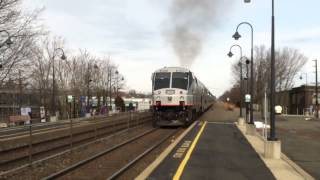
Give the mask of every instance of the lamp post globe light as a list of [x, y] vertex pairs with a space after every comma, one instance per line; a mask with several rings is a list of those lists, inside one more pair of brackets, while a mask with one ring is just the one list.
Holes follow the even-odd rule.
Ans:
[[242, 65], [242, 48], [241, 46], [236, 44], [237, 45], [232, 45], [230, 48], [230, 50], [228, 54], [227, 55], [231, 58], [234, 54], [233, 55], [232, 50], [234, 47], [238, 47], [240, 51], [240, 55], [239, 64], [238, 64], [240, 68], [240, 113], [239, 118], [242, 119], [243, 115], [242, 115], [243, 99], [243, 80]]
[[0, 34], [3, 33], [4, 33], [8, 36], [7, 37], [0, 45], [0, 49], [1, 48], [6, 45], [9, 46], [13, 44], [13, 41], [12, 41], [10, 33], [6, 30], [0, 30]]
[[51, 104], [52, 102], [51, 107], [52, 105], [51, 109], [52, 113], [51, 111], [51, 117], [53, 114], [56, 119], [56, 104], [55, 99], [56, 101], [55, 92], [55, 57], [56, 57], [58, 52], [62, 52], [61, 53], [60, 59], [65, 60], [68, 58], [65, 55], [65, 53], [63, 49], [61, 48], [57, 48], [55, 49], [54, 49], [52, 61], [53, 72], [52, 77], [53, 75], [52, 90], [52, 99]]
[[[7, 37], [0, 45], [0, 49], [1, 48], [6, 45], [6, 46], [10, 46], [9, 47], [13, 44], [13, 41], [12, 40], [9, 32], [5, 30], [0, 30], [0, 35], [2, 33], [6, 33]], [[3, 67], [3, 65], [1, 62], [0, 64], [0, 69], [4, 68]]]
[[253, 70], [253, 64], [254, 66], [253, 59], [253, 31], [254, 33], [253, 27], [250, 23], [246, 22], [242, 22], [237, 26], [235, 34], [232, 36], [235, 40], [239, 40], [241, 37], [238, 30], [241, 25], [248, 25], [250, 27], [251, 31], [251, 60], [250, 77], [250, 93], [251, 97], [250, 106], [250, 118], [249, 124], [254, 124], [253, 117], [253, 105], [254, 87]]
[[304, 75], [305, 75], [305, 85], [308, 86], [308, 73], [301, 73], [299, 79], [302, 80], [304, 79], [303, 76]]

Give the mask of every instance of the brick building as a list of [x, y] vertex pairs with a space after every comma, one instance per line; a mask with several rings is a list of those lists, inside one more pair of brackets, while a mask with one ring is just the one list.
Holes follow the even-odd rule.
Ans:
[[[304, 85], [302, 86], [293, 88], [290, 90], [283, 91], [279, 92], [276, 93], [276, 96], [275, 101], [276, 105], [280, 105], [283, 107], [283, 111], [284, 113], [293, 114], [303, 114], [307, 112], [311, 112], [314, 110], [315, 98], [315, 86], [308, 86]], [[319, 102], [320, 104], [320, 99]]]

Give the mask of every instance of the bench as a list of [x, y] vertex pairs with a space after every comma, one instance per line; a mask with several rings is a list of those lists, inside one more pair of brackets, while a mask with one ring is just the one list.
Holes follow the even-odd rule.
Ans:
[[32, 120], [31, 119], [29, 115], [16, 115], [14, 116], [10, 116], [9, 119], [10, 123], [17, 123], [24, 122]]

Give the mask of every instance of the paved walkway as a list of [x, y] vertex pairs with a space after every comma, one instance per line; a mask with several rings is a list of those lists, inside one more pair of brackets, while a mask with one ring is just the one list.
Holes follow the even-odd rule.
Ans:
[[[232, 180], [237, 179], [237, 180], [246, 179], [267, 179], [265, 180], [275, 179], [269, 170], [234, 124], [214, 123], [210, 122], [205, 125], [196, 127], [182, 142], [165, 160], [158, 168], [148, 179], [184, 179], [188, 180], [201, 179], [228, 179]], [[194, 138], [196, 140], [199, 135], [199, 139], [195, 146], [192, 150], [192, 143]], [[184, 152], [184, 157], [177, 156], [177, 152]], [[188, 150], [184, 151], [181, 147], [189, 146]], [[191, 150], [190, 158], [188, 158], [188, 154]], [[201, 133], [201, 128], [203, 128], [202, 134], [198, 135]]]
[[[245, 131], [242, 126], [237, 126], [235, 123], [238, 115], [237, 111], [227, 111], [218, 106], [208, 111], [205, 115], [200, 118], [201, 122], [192, 128], [188, 134], [181, 140], [167, 156], [162, 160], [157, 159], [150, 167], [157, 167], [153, 170], [147, 169], [143, 174], [148, 174], [146, 177], [151, 180], [155, 179], [159, 180], [170, 179], [176, 180], [181, 179], [185, 180], [204, 179], [235, 179], [239, 180], [246, 179], [264, 179], [268, 180], [273, 179], [281, 179], [288, 180], [303, 179], [307, 176], [299, 171], [299, 167], [289, 163], [284, 158], [278, 159], [267, 159], [263, 157], [264, 145], [264, 140], [258, 136], [251, 136], [245, 135]], [[157, 166], [153, 165], [162, 162]]]

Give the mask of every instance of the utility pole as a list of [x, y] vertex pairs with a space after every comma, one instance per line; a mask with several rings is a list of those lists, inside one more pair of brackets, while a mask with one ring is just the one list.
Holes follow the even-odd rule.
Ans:
[[313, 60], [315, 61], [315, 70], [316, 82], [315, 91], [316, 95], [315, 93], [316, 102], [315, 100], [316, 108], [315, 108], [316, 110], [316, 118], [319, 118], [319, 114], [318, 110], [319, 112], [318, 105], [318, 78], [317, 63], [317, 59]]

